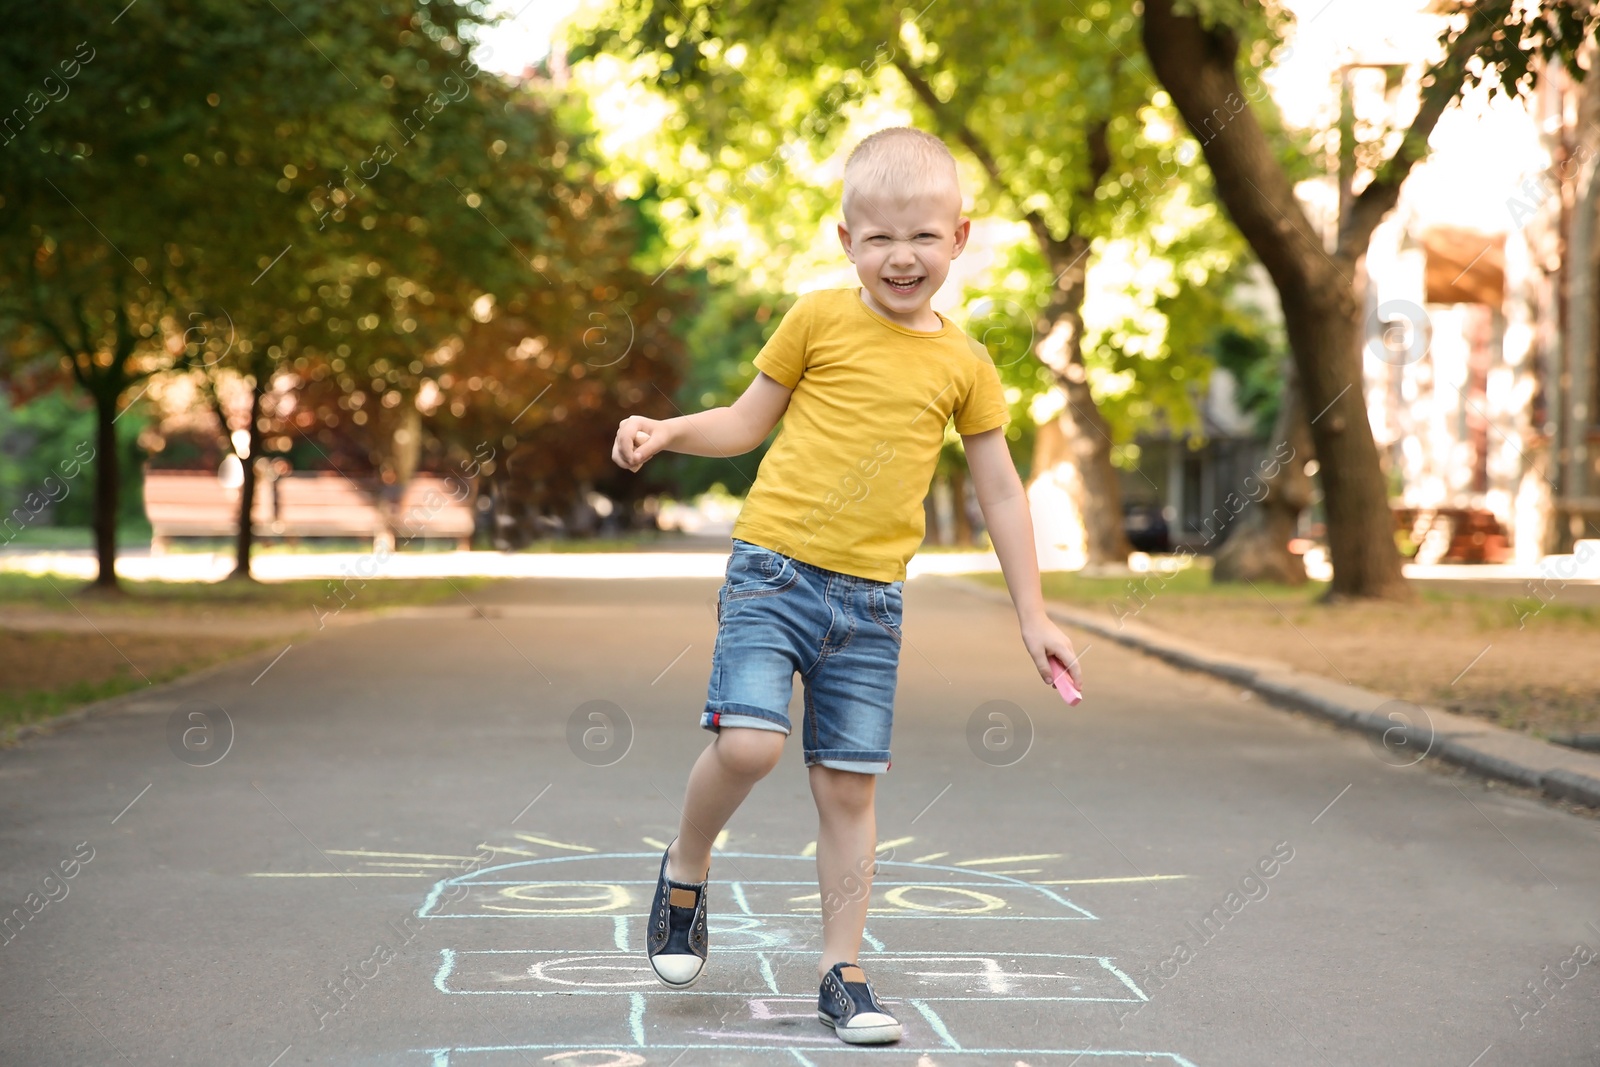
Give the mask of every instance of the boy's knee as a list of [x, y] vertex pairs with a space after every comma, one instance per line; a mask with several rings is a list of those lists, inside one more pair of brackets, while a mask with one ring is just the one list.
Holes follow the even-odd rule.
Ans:
[[728, 727], [719, 731], [715, 744], [719, 759], [728, 771], [741, 776], [758, 778], [763, 777], [773, 770], [780, 759], [786, 735], [776, 731], [739, 727]]
[[812, 768], [811, 777], [812, 791], [817, 800], [831, 809], [857, 812], [870, 809], [874, 803], [876, 780], [875, 775], [828, 768], [819, 764]]

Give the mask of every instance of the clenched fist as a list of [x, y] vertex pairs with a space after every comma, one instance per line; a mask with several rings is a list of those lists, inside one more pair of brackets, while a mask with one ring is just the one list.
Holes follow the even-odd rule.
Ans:
[[613, 461], [621, 467], [636, 472], [651, 458], [668, 447], [671, 436], [667, 422], [635, 415], [627, 417], [620, 422], [612, 453]]

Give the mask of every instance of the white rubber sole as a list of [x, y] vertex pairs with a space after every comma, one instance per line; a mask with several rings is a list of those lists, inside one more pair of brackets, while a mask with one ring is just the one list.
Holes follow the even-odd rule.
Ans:
[[902, 1029], [899, 1023], [875, 1025], [871, 1026], [838, 1028], [828, 1016], [819, 1012], [818, 1017], [821, 1022], [833, 1029], [840, 1040], [850, 1044], [885, 1044], [899, 1041], [902, 1035]]
[[705, 972], [705, 961], [701, 961], [701, 965], [694, 975], [686, 981], [680, 982], [671, 981], [658, 970], [655, 965], [655, 958], [650, 958], [649, 961], [652, 972], [662, 985], [671, 989], [685, 989], [694, 985]]

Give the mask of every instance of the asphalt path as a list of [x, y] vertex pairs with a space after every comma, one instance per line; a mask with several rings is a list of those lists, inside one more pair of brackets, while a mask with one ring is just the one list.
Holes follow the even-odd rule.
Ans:
[[1088, 699], [1070, 710], [1036, 678], [1009, 612], [950, 579], [910, 581], [892, 769], [879, 786], [880, 860], [862, 963], [906, 1026], [901, 1045], [867, 1052], [842, 1047], [815, 1019], [815, 818], [797, 741], [736, 817], [713, 860], [711, 965], [699, 985], [681, 993], [656, 987], [642, 964], [643, 912], [690, 762], [711, 736], [697, 728], [715, 631], [715, 580], [522, 581], [475, 592], [458, 603], [335, 628], [198, 678], [131, 696], [118, 707], [0, 752], [0, 1064], [174, 1064], [644, 1067], [856, 1063], [868, 1054], [915, 1067], [1116, 1065], [1595, 1065], [1600, 1057], [1600, 867], [1600, 822], [1241, 696], [1236, 690], [1081, 635]]

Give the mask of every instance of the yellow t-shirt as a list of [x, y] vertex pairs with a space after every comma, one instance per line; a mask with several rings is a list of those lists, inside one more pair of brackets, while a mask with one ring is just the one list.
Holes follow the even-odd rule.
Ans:
[[779, 434], [766, 456], [731, 534], [824, 569], [884, 581], [901, 580], [924, 535], [924, 502], [950, 418], [959, 434], [971, 435], [1006, 425], [1009, 413], [998, 374], [986, 350], [941, 315], [939, 331], [912, 331], [879, 316], [866, 306], [858, 288], [812, 292], [799, 298], [754, 360], [758, 369], [793, 391]]

